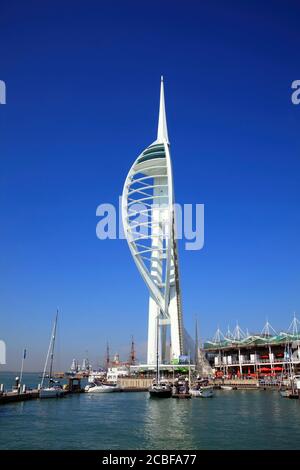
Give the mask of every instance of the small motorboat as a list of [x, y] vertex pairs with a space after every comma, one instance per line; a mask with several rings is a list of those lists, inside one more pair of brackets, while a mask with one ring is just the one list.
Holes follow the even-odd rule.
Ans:
[[227, 385], [221, 385], [220, 387], [221, 389], [227, 391], [235, 389], [231, 386]]
[[286, 398], [288, 398], [291, 392], [291, 390], [282, 388], [282, 389], [279, 390], [279, 392], [281, 396], [281, 397]]
[[208, 380], [204, 378], [203, 380], [199, 378], [193, 386], [191, 387], [190, 392], [192, 396], [192, 397], [196, 397], [207, 398], [213, 397], [214, 393], [214, 390], [212, 385], [210, 385]]
[[166, 382], [160, 382], [156, 383], [153, 383], [149, 389], [149, 393], [151, 398], [170, 398], [172, 395], [172, 390], [170, 385]]
[[214, 396], [214, 391], [212, 386], [202, 386], [198, 388], [194, 388], [190, 389], [190, 393], [192, 397], [210, 398]]
[[88, 384], [85, 388], [85, 392], [92, 393], [105, 393], [120, 392], [123, 390], [122, 389], [119, 385], [111, 383], [100, 383], [102, 384], [90, 383], [92, 384]]
[[281, 396], [281, 397], [286, 398], [295, 399], [299, 399], [299, 394], [291, 389], [285, 388], [287, 389], [280, 389], [279, 392]]

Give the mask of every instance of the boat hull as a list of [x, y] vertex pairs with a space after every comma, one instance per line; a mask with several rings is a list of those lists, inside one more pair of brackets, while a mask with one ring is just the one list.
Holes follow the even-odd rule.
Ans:
[[88, 393], [109, 393], [120, 392], [121, 390], [121, 388], [117, 386], [94, 386], [96, 387], [92, 387], [87, 390]]
[[189, 393], [174, 393], [173, 395], [172, 393], [172, 398], [183, 399], [189, 399], [193, 396]]
[[299, 397], [298, 393], [293, 392], [291, 389], [282, 389], [284, 390], [279, 390], [281, 397], [286, 398], [295, 399], [299, 399]]
[[214, 393], [212, 388], [206, 388], [208, 389], [203, 389], [195, 390], [191, 389], [190, 392], [190, 394], [193, 396], [191, 397], [209, 398], [213, 397]]
[[42, 399], [47, 398], [60, 398], [64, 396], [64, 394], [63, 390], [59, 389], [51, 388], [44, 388], [46, 389], [41, 389], [39, 393], [39, 397]]

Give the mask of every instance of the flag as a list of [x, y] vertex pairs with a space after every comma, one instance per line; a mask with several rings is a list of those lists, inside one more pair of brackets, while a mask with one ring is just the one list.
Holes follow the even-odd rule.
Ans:
[[24, 360], [26, 357], [26, 349], [24, 349], [23, 358]]

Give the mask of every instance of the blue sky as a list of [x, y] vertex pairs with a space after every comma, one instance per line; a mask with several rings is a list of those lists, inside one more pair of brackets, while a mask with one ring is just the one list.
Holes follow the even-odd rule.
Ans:
[[299, 131], [300, 107], [291, 103], [291, 82], [299, 78], [299, 26], [300, 10], [298, 2], [222, 1], [111, 1], [43, 2], [2, 1], [0, 21], [0, 78], [7, 84], [7, 105], [0, 105], [0, 201], [1, 219], [0, 242], [0, 339], [7, 341], [7, 369], [18, 369], [23, 346], [28, 348], [27, 369], [32, 370], [42, 368], [56, 307], [60, 309], [58, 368], [66, 368], [73, 357], [83, 358], [86, 349], [94, 364], [102, 360], [107, 339], [113, 352], [118, 351], [127, 359], [132, 333], [136, 340], [138, 357], [143, 360], [147, 330], [147, 291], [136, 269], [124, 240], [99, 241], [96, 237], [96, 207], [103, 202], [117, 204], [127, 172], [138, 154], [156, 138], [160, 75], [164, 74], [168, 124], [177, 202], [205, 204], [205, 248], [200, 251], [185, 251], [183, 243], [179, 243], [185, 325], [192, 332], [197, 314], [203, 338], [211, 337], [218, 323], [224, 330], [238, 320], [242, 327], [254, 331], [261, 330], [266, 318], [279, 330], [287, 327], [294, 311], [300, 313], [299, 283], [300, 181]]

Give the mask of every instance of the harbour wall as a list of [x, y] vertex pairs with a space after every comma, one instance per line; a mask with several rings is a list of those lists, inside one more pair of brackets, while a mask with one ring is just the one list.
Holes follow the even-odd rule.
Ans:
[[258, 380], [254, 379], [216, 379], [212, 381], [211, 380], [211, 384], [218, 387], [218, 386], [225, 385], [231, 386], [238, 389], [255, 389], [259, 388], [259, 384]]
[[124, 391], [147, 391], [153, 382], [153, 378], [139, 378], [129, 377], [125, 377], [123, 378], [119, 378], [118, 380], [118, 384], [122, 387]]

